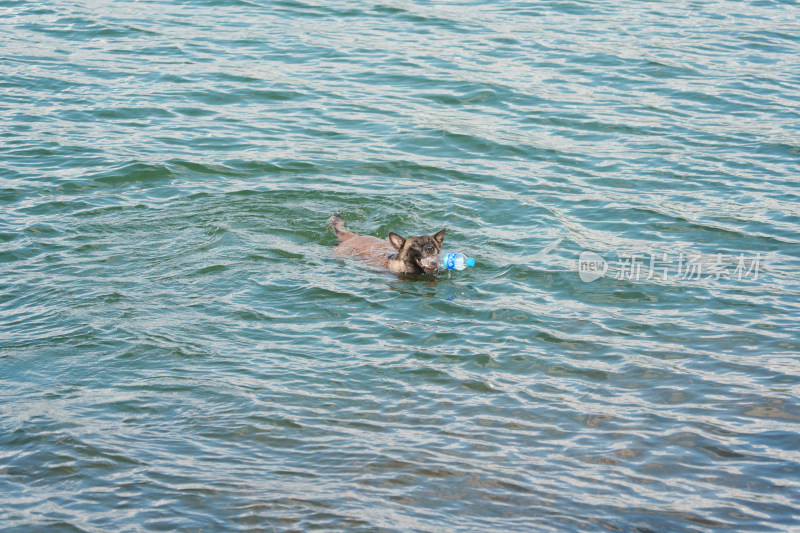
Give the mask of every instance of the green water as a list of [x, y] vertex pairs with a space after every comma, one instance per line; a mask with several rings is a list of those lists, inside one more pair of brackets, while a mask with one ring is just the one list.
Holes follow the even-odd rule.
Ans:
[[[800, 527], [800, 206], [800, 9], [795, 1], [530, 2], [70, 1], [0, 1], [0, 528], [3, 532], [212, 531], [631, 531], [785, 531]], [[402, 279], [335, 256], [326, 220], [338, 212], [352, 230], [384, 238], [389, 230], [408, 237], [447, 228], [444, 248], [477, 258], [476, 268], [431, 279]], [[580, 256], [590, 251], [608, 267], [601, 278], [583, 282]]]

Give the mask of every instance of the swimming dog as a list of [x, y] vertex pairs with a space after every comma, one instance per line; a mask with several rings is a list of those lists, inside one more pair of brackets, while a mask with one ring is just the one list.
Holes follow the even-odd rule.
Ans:
[[333, 250], [338, 255], [355, 257], [374, 267], [386, 269], [394, 273], [416, 275], [435, 273], [438, 267], [436, 259], [440, 252], [446, 230], [445, 228], [433, 235], [425, 235], [416, 237], [404, 238], [393, 232], [389, 232], [387, 239], [381, 239], [376, 237], [354, 233], [346, 229], [342, 218], [336, 215], [330, 218], [328, 222], [340, 242]]

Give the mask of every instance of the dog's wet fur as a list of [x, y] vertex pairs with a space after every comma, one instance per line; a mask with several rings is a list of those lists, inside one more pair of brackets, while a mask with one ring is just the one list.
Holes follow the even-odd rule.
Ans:
[[346, 229], [342, 218], [335, 215], [329, 219], [328, 223], [340, 242], [333, 250], [338, 255], [355, 257], [376, 268], [385, 269], [397, 274], [412, 275], [434, 274], [436, 268], [429, 260], [440, 253], [446, 230], [445, 228], [433, 235], [404, 238], [393, 232], [389, 232], [387, 239], [381, 239], [376, 237], [354, 233]]

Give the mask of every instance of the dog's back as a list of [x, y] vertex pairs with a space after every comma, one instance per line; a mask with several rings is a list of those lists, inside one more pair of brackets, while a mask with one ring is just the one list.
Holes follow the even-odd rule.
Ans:
[[390, 255], [396, 253], [394, 247], [386, 240], [371, 236], [357, 234], [346, 229], [342, 218], [338, 216], [334, 216], [329, 219], [329, 223], [340, 242], [333, 250], [338, 255], [357, 257], [371, 265], [380, 268], [387, 268]]

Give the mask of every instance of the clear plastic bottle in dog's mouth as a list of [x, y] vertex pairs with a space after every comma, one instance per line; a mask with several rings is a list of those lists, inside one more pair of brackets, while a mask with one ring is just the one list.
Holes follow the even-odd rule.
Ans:
[[463, 253], [444, 253], [423, 258], [418, 261], [421, 268], [427, 273], [434, 273], [440, 270], [463, 270], [469, 267], [475, 267], [475, 259], [466, 257]]

